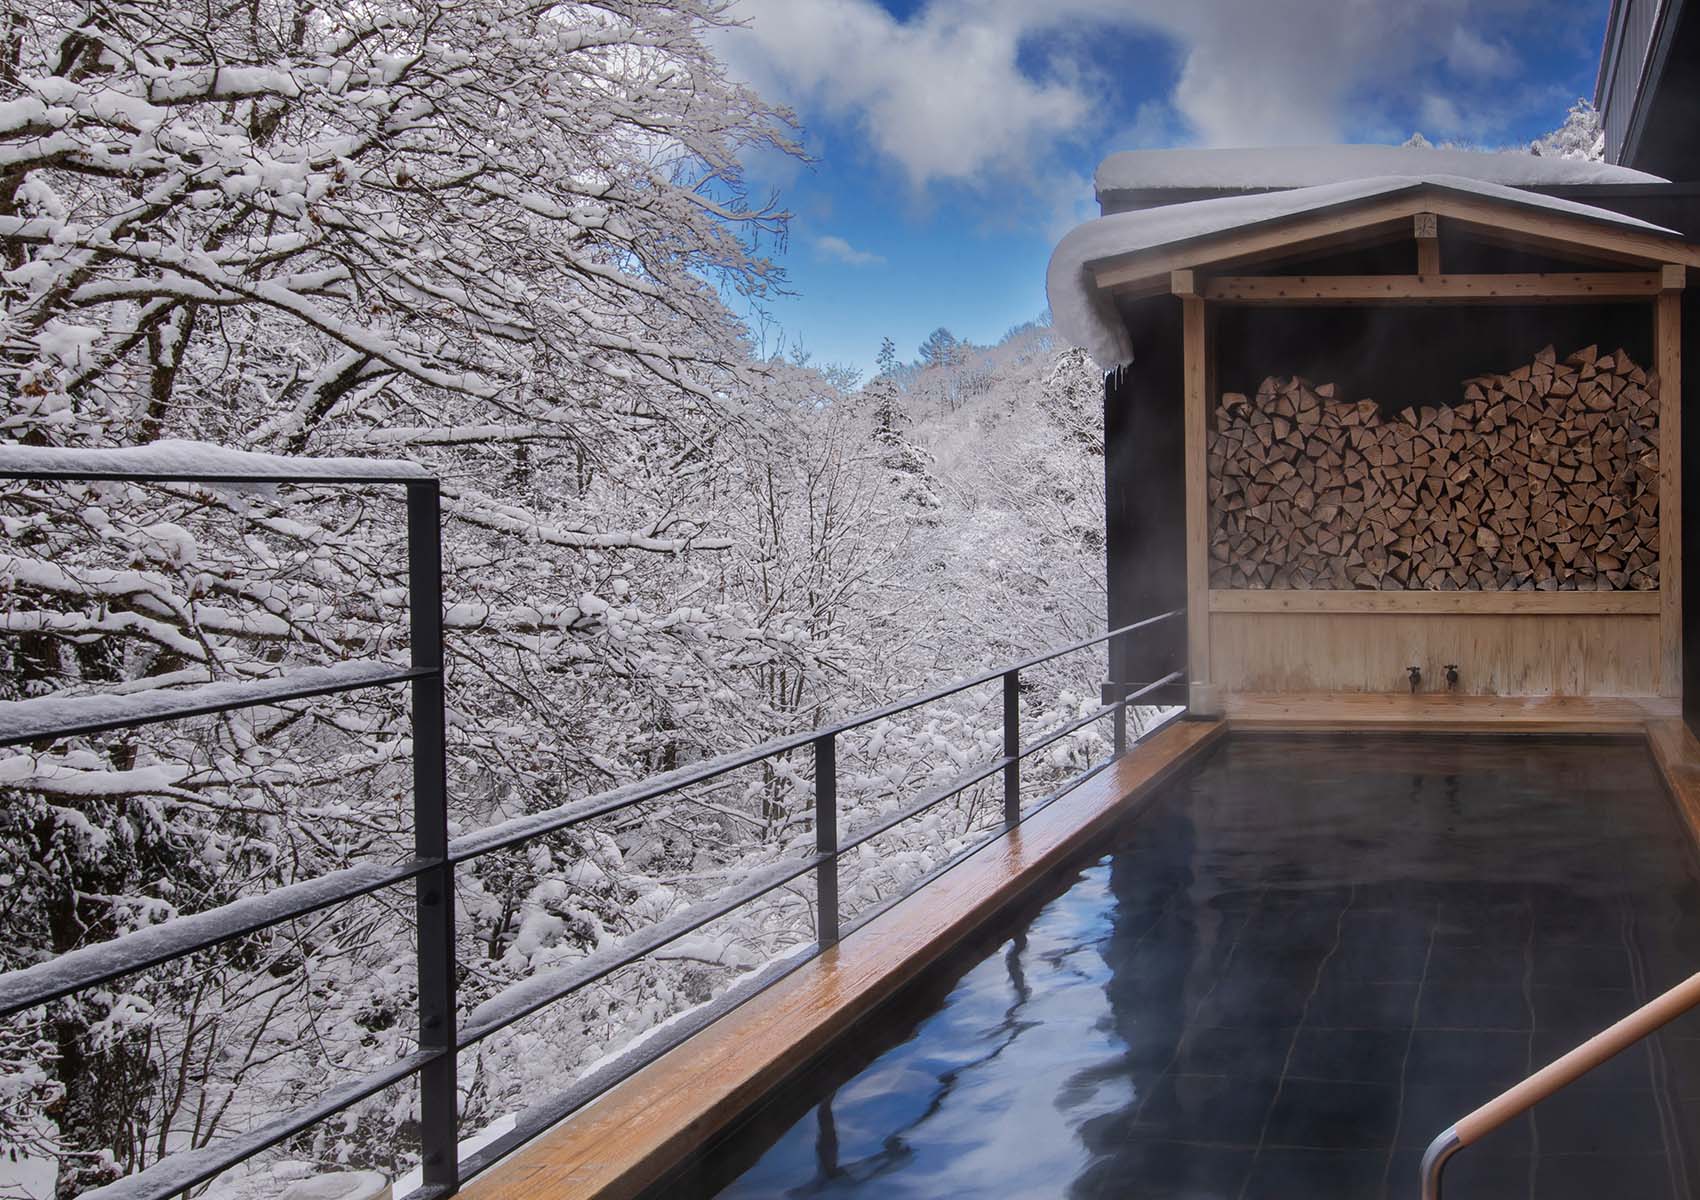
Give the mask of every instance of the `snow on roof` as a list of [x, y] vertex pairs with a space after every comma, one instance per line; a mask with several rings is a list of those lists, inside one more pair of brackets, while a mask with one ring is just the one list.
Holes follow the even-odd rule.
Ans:
[[1662, 177], [1602, 162], [1541, 156], [1522, 152], [1487, 152], [1426, 147], [1367, 145], [1233, 149], [1172, 149], [1120, 152], [1107, 157], [1096, 170], [1095, 184], [1098, 195], [1122, 190], [1299, 188], [1387, 175], [1449, 175], [1513, 186], [1549, 186], [1587, 184], [1663, 183]]
[[1090, 266], [1106, 259], [1424, 186], [1471, 194], [1680, 238], [1676, 232], [1612, 211], [1479, 180], [1445, 175], [1373, 177], [1293, 189], [1209, 199], [1114, 214], [1087, 222], [1066, 234], [1052, 254], [1047, 273], [1047, 291], [1056, 331], [1067, 343], [1085, 348], [1102, 369], [1109, 370], [1133, 360], [1129, 335], [1108, 293], [1097, 288]]
[[92, 477], [107, 473], [143, 475], [165, 479], [264, 480], [272, 481], [315, 480], [408, 481], [432, 478], [424, 467], [407, 460], [289, 456], [242, 451], [207, 443], [179, 440], [163, 440], [143, 446], [115, 448], [59, 448], [0, 443], [0, 472], [29, 476], [56, 477], [67, 475]]

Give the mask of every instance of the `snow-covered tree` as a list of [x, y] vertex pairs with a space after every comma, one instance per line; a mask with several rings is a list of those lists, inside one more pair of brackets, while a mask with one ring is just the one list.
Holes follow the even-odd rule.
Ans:
[[1565, 120], [1559, 128], [1531, 142], [1529, 148], [1530, 152], [1539, 156], [1592, 161], [1604, 161], [1605, 137], [1601, 116], [1592, 103], [1584, 98], [1579, 98], [1569, 109]]

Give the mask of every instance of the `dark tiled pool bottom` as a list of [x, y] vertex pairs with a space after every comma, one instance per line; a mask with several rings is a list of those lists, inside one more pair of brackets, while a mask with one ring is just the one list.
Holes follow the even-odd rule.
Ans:
[[[949, 1197], [1415, 1197], [1421, 1149], [1450, 1122], [1700, 966], [1700, 888], [1684, 835], [1640, 744], [1560, 740], [1234, 739], [1125, 828], [1104, 854], [996, 930], [980, 953], [896, 1001], [667, 1188], [667, 1195]], [[1700, 1014], [1694, 1014], [1458, 1156], [1446, 1172], [1448, 1197], [1700, 1198]]]

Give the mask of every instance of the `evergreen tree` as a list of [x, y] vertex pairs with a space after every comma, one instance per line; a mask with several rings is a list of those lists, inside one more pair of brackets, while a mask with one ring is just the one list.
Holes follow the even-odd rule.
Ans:
[[964, 346], [947, 328], [939, 327], [920, 345], [919, 352], [924, 367], [949, 367], [959, 362], [963, 356]]
[[882, 338], [882, 345], [876, 360], [880, 372], [866, 388], [876, 441], [889, 446], [897, 441], [900, 427], [905, 423], [905, 415], [902, 409], [900, 391], [894, 376], [896, 365], [896, 352], [892, 338]]

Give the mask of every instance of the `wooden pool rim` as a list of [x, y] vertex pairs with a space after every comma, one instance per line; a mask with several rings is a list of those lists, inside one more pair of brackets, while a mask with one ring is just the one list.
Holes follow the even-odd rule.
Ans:
[[1224, 719], [1177, 721], [1135, 747], [1124, 758], [683, 1043], [468, 1183], [460, 1194], [478, 1200], [561, 1200], [568, 1197], [630, 1198], [657, 1184], [866, 1015], [1023, 893], [1038, 884], [1173, 776], [1195, 762], [1232, 730], [1311, 733], [1388, 732], [1436, 735], [1612, 735], [1644, 738], [1687, 831], [1700, 850], [1700, 744], [1681, 721], [1673, 701], [1654, 699], [1337, 696], [1229, 697]]

